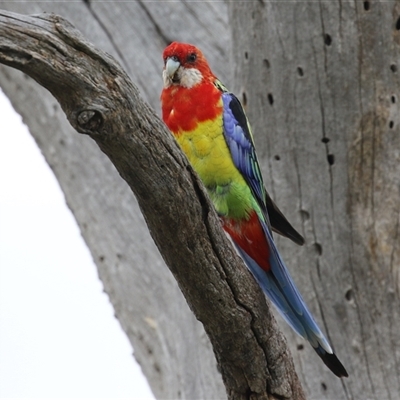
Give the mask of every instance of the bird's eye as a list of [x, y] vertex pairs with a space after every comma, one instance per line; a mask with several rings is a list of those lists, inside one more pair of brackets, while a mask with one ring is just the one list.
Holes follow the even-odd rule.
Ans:
[[197, 58], [197, 57], [196, 53], [192, 53], [187, 56], [187, 61], [191, 63], [195, 62]]

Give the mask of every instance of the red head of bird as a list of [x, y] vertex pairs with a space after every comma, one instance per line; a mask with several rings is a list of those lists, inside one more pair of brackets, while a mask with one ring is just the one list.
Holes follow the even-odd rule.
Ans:
[[163, 75], [164, 87], [165, 88], [176, 85], [177, 86], [181, 86], [189, 89], [205, 81], [213, 81], [215, 77], [210, 68], [202, 52], [196, 47], [190, 44], [175, 42], [166, 47], [163, 53], [164, 65]]

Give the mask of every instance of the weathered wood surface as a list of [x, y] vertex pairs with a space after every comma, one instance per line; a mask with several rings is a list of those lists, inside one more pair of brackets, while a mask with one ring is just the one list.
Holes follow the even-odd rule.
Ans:
[[258, 152], [262, 159], [264, 176], [275, 200], [307, 239], [304, 248], [299, 248], [284, 240], [279, 240], [279, 246], [307, 302], [327, 333], [338, 355], [350, 374], [350, 378], [341, 381], [334, 378], [320, 365], [310, 349], [283, 324], [301, 380], [310, 399], [397, 399], [400, 392], [400, 304], [399, 297], [400, 245], [400, 132], [399, 102], [400, 34], [400, 2], [357, 1], [353, 2], [317, 1], [279, 2], [268, 1], [230, 4], [230, 21], [234, 29], [235, 91], [246, 97], [248, 113], [253, 125]]
[[[157, 398], [226, 398], [225, 389], [208, 339], [200, 322], [193, 316], [175, 280], [166, 266], [149, 234], [147, 226], [132, 193], [108, 159], [87, 136], [77, 134], [67, 120], [56, 99], [46, 90], [22, 73], [0, 64], [0, 85], [26, 123], [57, 178], [94, 259], [106, 292], [109, 296], [117, 317], [134, 348], [134, 355], [140, 364]], [[92, 3], [89, 8], [84, 2], [14, 2], [0, 1], [0, 8], [24, 14], [38, 14], [44, 12], [54, 12], [66, 18], [90, 41], [116, 58], [138, 86], [141, 94], [155, 110], [159, 110], [159, 96], [162, 85], [161, 75], [162, 63], [161, 53], [166, 44], [160, 32], [167, 31], [170, 39], [181, 38], [192, 41], [204, 41], [209, 53], [216, 57], [218, 72], [223, 73], [223, 65], [228, 63], [230, 44], [225, 5], [221, 3], [203, 6], [202, 12], [207, 16], [201, 29], [192, 29], [197, 23], [198, 16], [189, 10], [194, 6], [177, 2], [160, 4], [165, 13], [155, 15], [146, 8], [152, 5], [137, 2], [121, 3]], [[175, 23], [165, 17], [177, 18]], [[180, 35], [178, 31], [187, 32], [186, 36]], [[216, 28], [216, 34], [209, 34]]]
[[[202, 322], [211, 342], [230, 399], [261, 398], [304, 398], [285, 343], [253, 278], [236, 255], [221, 229], [219, 221], [197, 178], [178, 148], [170, 133], [143, 100], [122, 69], [107, 55], [91, 46], [76, 30], [63, 19], [49, 14], [32, 17], [4, 12], [0, 14], [0, 62], [21, 70], [48, 89], [59, 102], [71, 125], [79, 132], [89, 135], [109, 158], [135, 194], [153, 238], [197, 318]], [[200, 353], [198, 337], [189, 324], [176, 326], [176, 320], [168, 314], [170, 308], [176, 308], [174, 298], [162, 305], [159, 320], [148, 315], [148, 304], [143, 304], [146, 313], [138, 323], [130, 307], [132, 303], [132, 291], [124, 292], [122, 287], [109, 285], [110, 298], [122, 309], [128, 309], [128, 316], [118, 315], [123, 324], [129, 323], [138, 331], [143, 325], [154, 330], [168, 348], [172, 348], [171, 354], [154, 354], [152, 349], [144, 348], [155, 361], [143, 358], [142, 363], [155, 370], [159, 376], [149, 381], [157, 387], [159, 397], [217, 398], [223, 396], [218, 387], [220, 381], [211, 352], [203, 357]], [[97, 251], [101, 251], [98, 261], [110, 273], [123, 279], [126, 272], [120, 267], [125, 261], [127, 270], [133, 268], [125, 252], [116, 251], [115, 230], [123, 229], [124, 225], [116, 225], [112, 219], [101, 233], [109, 233], [109, 252], [119, 260], [116, 265], [108, 265], [109, 253], [95, 245]], [[148, 265], [143, 265], [139, 273], [142, 279], [150, 281], [151, 296], [158, 296], [159, 267], [149, 275]], [[182, 337], [184, 344], [177, 342], [178, 335], [163, 336], [162, 325], [166, 316]], [[170, 387], [161, 389], [156, 385], [164, 373]], [[147, 339], [127, 331], [135, 345]], [[159, 365], [163, 362], [169, 363], [171, 369], [165, 372]], [[115, 195], [112, 205], [118, 209], [119, 199]], [[136, 282], [130, 287], [134, 291], [141, 289]], [[182, 353], [179, 358], [173, 355], [178, 348]], [[193, 375], [193, 368], [198, 364], [198, 374]], [[205, 345], [202, 351], [209, 351], [209, 346]]]
[[[324, 368], [313, 351], [282, 323], [304, 388], [309, 399], [396, 399], [400, 391], [399, 240], [400, 137], [399, 132], [399, 82], [400, 6], [398, 1], [381, 3], [369, 1], [349, 2], [231, 2], [228, 10], [223, 2], [143, 2], [116, 3], [111, 8], [105, 3], [29, 3], [0, 2], [0, 8], [26, 13], [53, 11], [67, 18], [91, 41], [117, 58], [135, 81], [146, 100], [157, 110], [160, 87], [161, 51], [167, 41], [177, 39], [194, 43], [202, 47], [220, 78], [241, 97], [244, 92], [267, 187], [288, 218], [306, 237], [307, 245], [301, 248], [279, 239], [279, 246], [300, 290], [329, 337], [351, 377], [341, 382]], [[193, 318], [171, 275], [163, 265], [128, 190], [106, 158], [96, 149], [88, 138], [74, 133], [54, 99], [34, 82], [11, 69], [0, 66], [0, 84], [28, 125], [57, 176], [99, 268], [99, 272], [121, 323], [135, 347], [135, 355], [141, 363], [156, 395], [161, 398], [224, 398], [225, 394], [208, 341], [199, 323]], [[229, 28], [233, 27], [233, 63], [229, 58], [231, 43]], [[187, 341], [183, 327], [192, 333], [196, 347]], [[141, 325], [132, 322], [132, 315], [138, 320], [146, 322]], [[228, 74], [235, 71], [235, 80]]]

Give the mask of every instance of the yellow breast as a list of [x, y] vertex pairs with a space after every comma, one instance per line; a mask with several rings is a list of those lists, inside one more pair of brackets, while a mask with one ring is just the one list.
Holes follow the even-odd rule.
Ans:
[[197, 125], [196, 129], [190, 132], [184, 132], [177, 137], [178, 142], [188, 158], [190, 162], [206, 186], [225, 184], [240, 175], [233, 162], [223, 134], [223, 127], [222, 118], [218, 118], [212, 121], [209, 120]]
[[224, 138], [222, 117], [214, 120], [209, 120], [198, 124], [194, 130], [189, 132], [181, 132], [176, 137], [177, 141], [188, 158], [190, 163], [199, 175], [207, 189], [210, 196], [219, 214], [225, 216], [236, 218], [248, 217], [250, 210], [254, 207], [250, 190], [243, 177], [234, 164], [228, 147]]

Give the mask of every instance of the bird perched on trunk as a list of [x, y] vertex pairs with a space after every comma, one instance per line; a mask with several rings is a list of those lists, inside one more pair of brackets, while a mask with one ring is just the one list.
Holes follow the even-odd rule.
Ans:
[[230, 236], [238, 252], [263, 290], [294, 330], [308, 341], [327, 366], [339, 377], [349, 376], [337, 357], [309, 311], [290, 276], [274, 242], [271, 229], [301, 245], [305, 241], [286, 219], [265, 190], [255, 150], [250, 126], [239, 100], [225, 88], [212, 72], [202, 52], [193, 45], [174, 42], [164, 50], [163, 90], [161, 96], [163, 120], [172, 132], [190, 162], [202, 180], [219, 215], [225, 232]]

